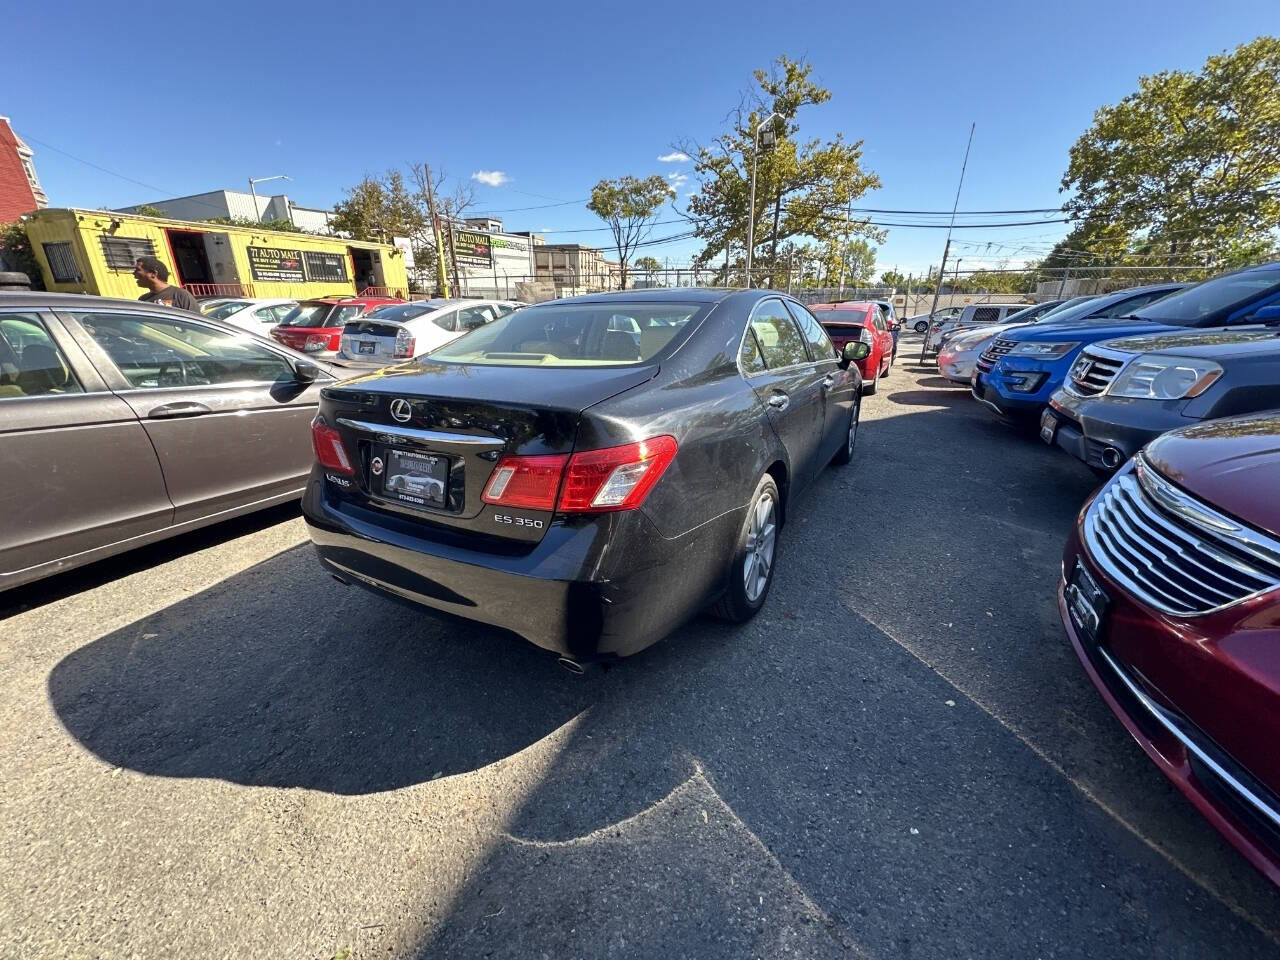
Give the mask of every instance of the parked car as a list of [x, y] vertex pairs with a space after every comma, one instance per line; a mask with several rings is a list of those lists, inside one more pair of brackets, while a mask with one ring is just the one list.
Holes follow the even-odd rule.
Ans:
[[[1035, 307], [1011, 316], [1006, 323], [985, 325], [965, 330], [953, 331], [945, 337], [937, 358], [940, 374], [954, 382], [967, 384], [971, 381], [977, 360], [999, 334], [1027, 323], [1051, 322], [1065, 311], [1094, 298], [1087, 296], [1057, 302], [1056, 306], [1042, 312], [1037, 312]], [[1024, 322], [1023, 316], [1030, 316]]]
[[[993, 322], [983, 319], [967, 322], [960, 322], [955, 326], [943, 331], [938, 341], [939, 353], [957, 336], [977, 330], [987, 331], [996, 327], [1010, 327], [1025, 323], [1030, 323], [1053, 313], [1069, 301], [1063, 300], [1055, 300], [1028, 306], [1015, 312], [1007, 314], [1004, 319], [998, 322]], [[1091, 298], [1075, 298], [1079, 303]]]
[[935, 318], [930, 326], [925, 345], [927, 352], [937, 352], [945, 336], [949, 331], [966, 329], [989, 324], [998, 324], [1008, 321], [1014, 315], [1029, 309], [1026, 303], [1004, 304], [987, 304], [967, 304], [960, 313], [950, 318]]
[[330, 297], [301, 301], [270, 333], [271, 337], [284, 345], [319, 358], [331, 359], [337, 356], [340, 346], [342, 331], [346, 323], [360, 317], [381, 306], [405, 302], [395, 298], [357, 296], [359, 297]]
[[878, 303], [870, 301], [850, 301], [841, 303], [810, 305], [809, 309], [822, 324], [837, 350], [842, 350], [846, 343], [859, 340], [867, 345], [869, 352], [865, 358], [856, 362], [862, 377], [863, 394], [876, 393], [879, 378], [889, 375], [894, 356], [894, 340]]
[[917, 334], [923, 334], [927, 332], [932, 321], [939, 319], [948, 319], [959, 315], [964, 310], [963, 306], [940, 307], [931, 314], [920, 314], [905, 321]]
[[[594, 658], [632, 654], [656, 641], [708, 604], [729, 621], [746, 621], [764, 605], [776, 567], [778, 537], [801, 491], [829, 462], [848, 463], [854, 452], [860, 413], [860, 376], [851, 362], [866, 346], [854, 342], [840, 358], [819, 322], [795, 299], [765, 290], [680, 289], [607, 293], [537, 304], [498, 319], [438, 349], [422, 360], [363, 375], [326, 390], [313, 429], [317, 460], [302, 508], [322, 564], [340, 580], [508, 630], [560, 655], [571, 670]], [[633, 318], [642, 331], [640, 343], [609, 325], [619, 314]], [[391, 489], [383, 477], [423, 477], [412, 490]]]
[[1098, 471], [1113, 471], [1157, 436], [1192, 422], [1280, 408], [1280, 343], [1275, 326], [1280, 324], [1280, 303], [1258, 309], [1253, 319], [1268, 324], [1266, 329], [1199, 331], [1161, 334], [1108, 341], [1086, 347], [1073, 365], [1062, 388], [1054, 392], [1041, 423], [1041, 439], [1062, 448]]
[[875, 300], [875, 304], [880, 307], [883, 313], [887, 329], [891, 333], [893, 341], [893, 347], [890, 361], [896, 360], [901, 323], [890, 300]]
[[200, 302], [199, 307], [202, 314], [215, 320], [219, 320], [268, 337], [272, 328], [286, 320], [298, 305], [298, 301], [291, 299], [228, 298]]
[[348, 324], [342, 333], [338, 357], [344, 367], [364, 366], [374, 368], [425, 354], [460, 336], [516, 309], [518, 305], [509, 301], [464, 299], [433, 299], [384, 306]]
[[1159, 769], [1224, 836], [1273, 883], [1280, 884], [1280, 634], [1280, 500], [1280, 415], [1270, 413], [1201, 423], [1162, 435], [1126, 464], [1084, 507], [1063, 554], [1063, 579], [1057, 592], [1061, 617], [1072, 646], [1102, 698]]
[[1145, 320], [1144, 308], [1184, 288], [1185, 284], [1167, 283], [1134, 288], [1094, 298], [1087, 303], [1056, 315], [1053, 321], [1012, 329], [998, 336], [978, 359], [972, 379], [972, 395], [998, 415], [1016, 421], [1037, 422], [1050, 396], [1061, 384], [1080, 349], [1087, 344], [1139, 332], [1157, 332], [1175, 327], [1167, 325], [1149, 325]]
[[179, 533], [300, 497], [312, 460], [307, 427], [314, 416], [321, 388], [334, 381], [321, 367], [275, 343], [218, 321], [162, 305], [70, 294], [0, 294], [0, 501], [6, 505], [0, 531], [0, 591]]

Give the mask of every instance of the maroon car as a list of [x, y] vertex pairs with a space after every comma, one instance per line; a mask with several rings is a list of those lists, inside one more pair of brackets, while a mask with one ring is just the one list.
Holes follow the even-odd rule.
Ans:
[[1108, 705], [1155, 763], [1217, 829], [1272, 881], [1280, 886], [1280, 497], [1280, 414], [1274, 413], [1206, 422], [1163, 435], [1140, 452], [1087, 503], [1066, 546], [1059, 603], [1062, 620], [1078, 656]]

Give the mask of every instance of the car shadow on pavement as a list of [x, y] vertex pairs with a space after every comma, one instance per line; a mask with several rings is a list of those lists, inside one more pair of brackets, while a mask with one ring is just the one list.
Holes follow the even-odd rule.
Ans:
[[478, 768], [526, 748], [576, 715], [588, 703], [602, 676], [598, 673], [576, 680], [556, 665], [552, 657], [501, 631], [437, 616], [340, 585], [322, 572], [309, 544], [289, 550], [72, 652], [53, 668], [46, 686], [60, 721], [80, 743], [109, 764], [158, 776], [218, 778], [240, 784], [301, 787], [341, 794], [360, 794], [392, 789]]

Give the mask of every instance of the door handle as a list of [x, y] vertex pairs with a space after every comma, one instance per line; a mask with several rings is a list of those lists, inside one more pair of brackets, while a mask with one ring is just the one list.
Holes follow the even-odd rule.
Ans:
[[179, 401], [161, 405], [153, 409], [147, 414], [150, 419], [161, 419], [197, 416], [210, 413], [212, 409], [203, 404], [192, 401]]
[[834, 374], [829, 374], [822, 380], [822, 385], [823, 389], [829, 389], [836, 383], [836, 378]]
[[769, 406], [780, 410], [784, 410], [789, 405], [790, 399], [787, 394], [779, 392], [775, 392], [767, 402]]

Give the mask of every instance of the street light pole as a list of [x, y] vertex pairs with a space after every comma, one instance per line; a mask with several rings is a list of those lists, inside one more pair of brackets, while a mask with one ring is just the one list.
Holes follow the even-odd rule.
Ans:
[[748, 229], [746, 261], [746, 275], [745, 284], [748, 289], [752, 287], [752, 271], [754, 244], [755, 194], [760, 131], [765, 124], [782, 117], [776, 110], [758, 123], [755, 128], [753, 139], [752, 171], [749, 194]]
[[277, 180], [286, 180], [291, 181], [291, 178], [286, 175], [276, 175], [271, 177], [259, 178], [249, 178], [249, 183], [255, 211], [255, 220], [261, 225], [262, 219], [261, 211], [258, 205], [258, 198], [256, 192], [256, 183]]

